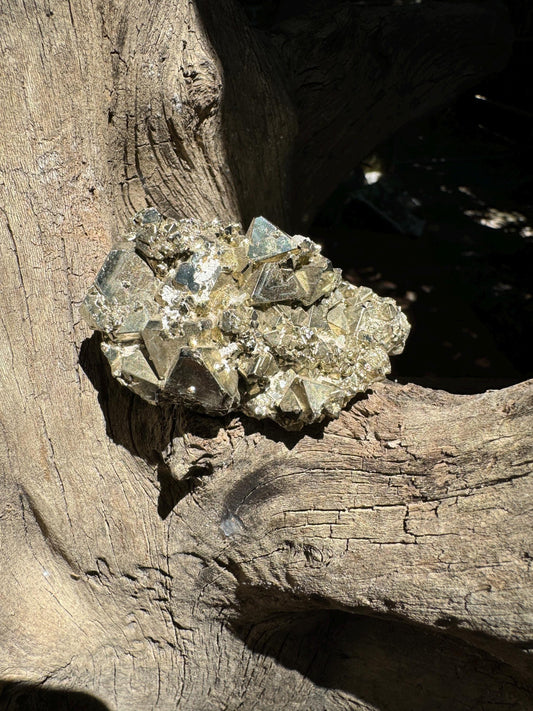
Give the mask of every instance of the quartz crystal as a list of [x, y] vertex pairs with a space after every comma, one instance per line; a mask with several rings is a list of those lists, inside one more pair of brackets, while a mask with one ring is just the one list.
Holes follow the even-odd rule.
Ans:
[[299, 235], [289, 236], [262, 217], [254, 218], [246, 235], [239, 225], [167, 219], [150, 207], [134, 216], [127, 230], [108, 255], [80, 309], [89, 326], [102, 333], [102, 348], [115, 378], [150, 403], [177, 402], [215, 416], [238, 410], [256, 419], [270, 418], [291, 431], [327, 417], [336, 417], [349, 400], [391, 371], [388, 355], [401, 353], [410, 328], [406, 318], [392, 299], [379, 297], [367, 287], [356, 287], [344, 281], [314, 241]]

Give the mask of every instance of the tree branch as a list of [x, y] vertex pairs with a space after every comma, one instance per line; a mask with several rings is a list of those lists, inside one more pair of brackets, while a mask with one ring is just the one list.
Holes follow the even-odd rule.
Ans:
[[[531, 643], [533, 624], [529, 611], [531, 590], [530, 557], [533, 397], [533, 381], [500, 391], [465, 397], [409, 386], [385, 383], [324, 429], [296, 438], [277, 438], [268, 425], [252, 432], [237, 428], [215, 439], [193, 438], [195, 456], [208, 457], [215, 473], [195, 491], [195, 500], [224, 533], [227, 542], [214, 557], [235, 575], [242, 599], [256, 600], [259, 589], [270, 599], [275, 591], [285, 599], [316, 607], [333, 607], [362, 614], [387, 615], [465, 638], [525, 669], [521, 646]], [[182, 467], [184, 450], [176, 444], [168, 465]], [[202, 516], [197, 535], [200, 548], [207, 521]], [[217, 455], [217, 445], [226, 442]]]

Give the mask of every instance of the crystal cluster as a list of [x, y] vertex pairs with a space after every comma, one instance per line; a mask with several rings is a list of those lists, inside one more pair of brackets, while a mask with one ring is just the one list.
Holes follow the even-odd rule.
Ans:
[[270, 418], [290, 430], [337, 415], [348, 401], [390, 372], [388, 354], [401, 353], [410, 328], [406, 318], [392, 299], [379, 297], [367, 287], [356, 287], [341, 280], [341, 273], [320, 252], [320, 247], [306, 237], [285, 234], [261, 216], [254, 219], [245, 235], [240, 226], [167, 219], [151, 207], [135, 215], [126, 234], [114, 245], [83, 302], [82, 314], [91, 327], [103, 333], [102, 347], [114, 377], [150, 403], [179, 402], [206, 413], [218, 416], [237, 409], [254, 418]]

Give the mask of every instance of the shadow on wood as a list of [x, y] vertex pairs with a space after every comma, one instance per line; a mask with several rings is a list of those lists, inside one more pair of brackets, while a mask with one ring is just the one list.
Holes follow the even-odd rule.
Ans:
[[40, 685], [24, 682], [0, 681], [0, 708], [4, 711], [108, 711], [109, 707], [93, 696], [84, 692], [71, 690], [44, 688]]
[[237, 622], [234, 629], [254, 653], [274, 658], [288, 668], [297, 670], [320, 687], [329, 689], [339, 702], [344, 694], [365, 701], [368, 707], [392, 711], [448, 711], [490, 709], [529, 708], [533, 687], [512, 667], [463, 641], [397, 620], [356, 615], [336, 610], [317, 611], [272, 613], [261, 621], [249, 624]]

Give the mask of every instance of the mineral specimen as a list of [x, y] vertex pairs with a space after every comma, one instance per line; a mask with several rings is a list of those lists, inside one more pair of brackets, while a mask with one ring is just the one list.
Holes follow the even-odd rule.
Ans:
[[91, 327], [103, 333], [102, 349], [110, 364], [113, 376], [150, 403], [179, 402], [211, 415], [222, 415], [237, 409], [254, 418], [271, 418], [287, 429], [295, 430], [326, 417], [336, 417], [350, 399], [390, 372], [388, 355], [401, 353], [410, 328], [406, 318], [392, 299], [379, 297], [367, 287], [356, 287], [341, 280], [341, 275], [310, 239], [286, 234], [262, 217], [254, 218], [246, 235], [238, 225], [166, 219], [151, 207], [134, 216], [128, 230], [113, 247], [82, 304], [82, 315]]

